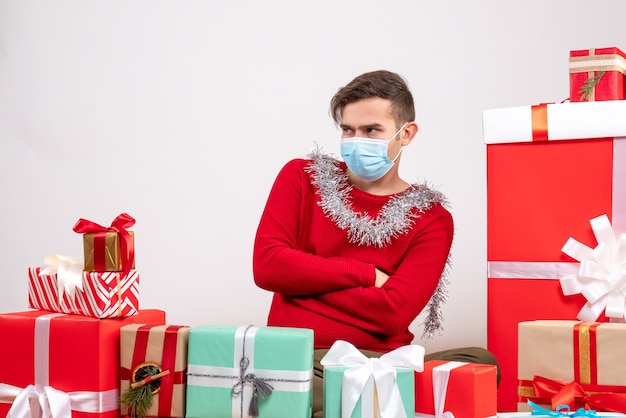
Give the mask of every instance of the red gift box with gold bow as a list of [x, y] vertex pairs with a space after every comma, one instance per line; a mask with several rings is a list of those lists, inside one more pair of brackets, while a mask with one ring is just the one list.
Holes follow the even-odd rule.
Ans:
[[[187, 352], [190, 326], [166, 325], [131, 324], [125, 326], [121, 329], [120, 350], [121, 359], [120, 366], [121, 390], [122, 394], [134, 389], [130, 385], [145, 384], [151, 384], [152, 404], [145, 416], [160, 417], [185, 417], [185, 407], [187, 360]], [[129, 404], [122, 402], [121, 411], [124, 416], [129, 413]], [[152, 383], [145, 380], [159, 374], [163, 375]]]
[[570, 51], [569, 63], [570, 83], [570, 100], [574, 102], [589, 101], [622, 100], [626, 98], [626, 54], [616, 47], [596, 48]]
[[626, 341], [626, 323], [606, 323], [559, 320], [538, 320], [519, 323], [518, 378], [518, 410], [529, 411], [528, 400], [540, 405], [547, 409], [554, 410], [560, 405], [568, 405], [572, 411], [579, 408], [592, 409], [598, 411], [626, 413], [626, 363], [623, 358]]
[[0, 349], [0, 416], [6, 416], [12, 407], [11, 416], [41, 416], [87, 418], [119, 418], [119, 398], [120, 328], [127, 324], [136, 323], [165, 324], [165, 312], [158, 310], [142, 310], [136, 315], [124, 318], [106, 319], [36, 310], [31, 311], [0, 314], [0, 335], [4, 336]]
[[587, 301], [582, 295], [565, 296], [558, 280], [579, 270], [580, 264], [561, 251], [570, 236], [593, 248], [597, 243], [589, 222], [602, 214], [608, 215], [616, 232], [626, 232], [626, 101], [602, 101], [524, 106], [483, 111], [483, 124], [487, 158], [487, 312], [487, 346], [499, 361], [502, 377], [498, 390], [498, 412], [517, 410], [517, 324], [522, 321], [545, 319], [574, 320]]

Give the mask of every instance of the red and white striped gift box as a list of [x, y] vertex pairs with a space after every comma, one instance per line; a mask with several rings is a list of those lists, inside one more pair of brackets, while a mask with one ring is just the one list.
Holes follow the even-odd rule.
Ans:
[[101, 318], [127, 317], [137, 314], [139, 307], [138, 299], [139, 289], [139, 273], [135, 270], [131, 270], [127, 276], [122, 278], [122, 272], [90, 272], [84, 271], [82, 275], [82, 289], [76, 288], [73, 293], [60, 289], [56, 274], [40, 275], [41, 267], [32, 267], [28, 269], [29, 281], [29, 307], [43, 310]]

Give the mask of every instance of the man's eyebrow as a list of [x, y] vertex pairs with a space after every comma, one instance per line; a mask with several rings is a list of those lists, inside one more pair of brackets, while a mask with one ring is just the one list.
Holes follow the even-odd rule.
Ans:
[[[379, 123], [371, 123], [373, 124], [368, 124], [359, 126], [356, 128], [360, 128], [362, 130], [370, 129], [374, 128], [375, 129], [379, 129], [383, 127], [383, 125]], [[354, 127], [350, 125], [346, 124], [340, 124], [341, 129], [342, 128], [345, 128], [354, 129]]]

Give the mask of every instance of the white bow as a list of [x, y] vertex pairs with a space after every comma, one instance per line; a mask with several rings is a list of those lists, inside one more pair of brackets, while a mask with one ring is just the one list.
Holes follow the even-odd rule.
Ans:
[[39, 270], [39, 276], [57, 274], [57, 287], [59, 300], [62, 299], [64, 292], [67, 292], [70, 298], [74, 297], [76, 289], [83, 290], [83, 286], [82, 279], [84, 267], [83, 261], [77, 258], [55, 254], [46, 256], [43, 263], [47, 264]]
[[626, 318], [626, 234], [621, 233], [618, 240], [606, 214], [589, 220], [598, 244], [594, 250], [570, 237], [561, 250], [581, 263], [578, 273], [561, 278], [560, 283], [564, 295], [582, 294], [588, 301], [579, 312], [577, 318], [583, 321], [590, 322], [595, 322], [602, 312], [614, 322], [624, 322]]
[[409, 345], [401, 347], [383, 355], [379, 358], [368, 358], [349, 342], [337, 340], [320, 362], [324, 366], [346, 366], [350, 368], [344, 372], [342, 386], [342, 417], [350, 417], [368, 381], [373, 377], [379, 401], [379, 418], [407, 418], [396, 380], [396, 367], [410, 368], [418, 372], [423, 371], [423, 360], [425, 349], [418, 345]]
[[14, 396], [15, 398], [6, 418], [71, 418], [71, 403], [69, 394], [53, 388], [49, 386], [45, 386], [39, 389], [33, 385], [29, 385], [22, 390], [8, 385], [2, 384], [0, 387], [0, 391], [5, 392], [8, 397]]

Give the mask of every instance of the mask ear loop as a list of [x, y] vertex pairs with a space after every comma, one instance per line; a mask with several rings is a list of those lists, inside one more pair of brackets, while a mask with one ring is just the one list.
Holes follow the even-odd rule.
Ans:
[[[392, 137], [389, 141], [390, 142], [407, 126], [409, 122], [406, 122]], [[404, 147], [402, 145], [399, 151], [395, 157], [391, 160], [394, 164], [396, 161], [399, 157]]]

